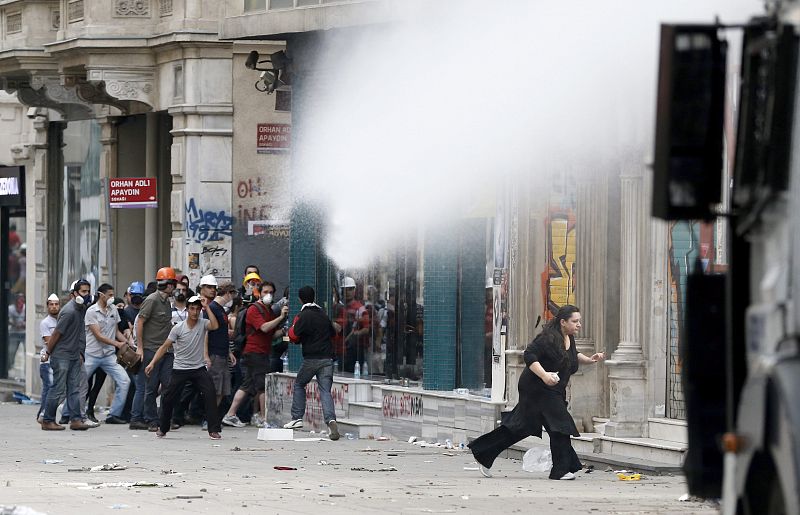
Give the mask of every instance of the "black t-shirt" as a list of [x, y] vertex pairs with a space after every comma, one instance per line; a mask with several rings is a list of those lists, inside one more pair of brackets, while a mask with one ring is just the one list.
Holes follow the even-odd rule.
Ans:
[[[209, 354], [212, 355], [227, 357], [229, 352], [228, 328], [227, 317], [223, 307], [219, 305], [216, 301], [212, 301], [209, 306], [217, 319], [220, 328], [208, 332], [208, 340]], [[204, 309], [202, 317], [208, 318], [206, 311]]]
[[120, 318], [120, 322], [118, 323], [118, 327], [119, 331], [123, 333], [127, 330], [131, 328], [134, 320], [128, 318], [127, 309], [126, 308], [122, 310], [117, 310], [119, 314]]

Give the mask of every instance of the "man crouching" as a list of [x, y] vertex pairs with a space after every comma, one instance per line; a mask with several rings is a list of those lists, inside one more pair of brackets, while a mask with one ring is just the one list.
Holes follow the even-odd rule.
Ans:
[[[174, 405], [180, 396], [186, 382], [191, 382], [203, 395], [210, 439], [220, 440], [221, 423], [216, 404], [216, 391], [212, 380], [207, 370], [211, 363], [208, 348], [207, 333], [218, 328], [218, 323], [205, 297], [194, 296], [188, 300], [188, 315], [186, 320], [173, 327], [166, 341], [162, 344], [145, 370], [145, 374], [149, 376], [155, 364], [173, 347], [175, 354], [171, 379], [169, 385], [162, 394], [160, 426], [155, 436], [163, 438], [169, 430]], [[200, 311], [206, 309], [208, 319], [200, 318]]]

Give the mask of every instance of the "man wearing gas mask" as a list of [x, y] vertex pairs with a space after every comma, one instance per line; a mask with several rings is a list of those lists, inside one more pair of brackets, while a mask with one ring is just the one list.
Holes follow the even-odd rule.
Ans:
[[70, 294], [71, 300], [61, 309], [55, 329], [47, 343], [41, 358], [43, 362], [49, 359], [53, 374], [53, 384], [49, 392], [41, 426], [43, 430], [62, 430], [66, 428], [55, 421], [56, 411], [59, 403], [66, 395], [66, 406], [72, 416], [68, 427], [73, 430], [85, 430], [91, 427], [82, 420], [80, 402], [81, 372], [83, 368], [82, 356], [85, 351], [86, 339], [84, 320], [87, 305], [91, 302], [90, 285], [88, 281], [80, 279], [73, 283]]

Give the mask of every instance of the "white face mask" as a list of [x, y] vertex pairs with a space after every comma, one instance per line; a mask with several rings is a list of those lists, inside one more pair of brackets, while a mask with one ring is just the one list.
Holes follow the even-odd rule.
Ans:
[[273, 300], [273, 298], [272, 293], [267, 293], [262, 296], [262, 302], [265, 304], [271, 304]]
[[229, 309], [231, 308], [233, 304], [233, 300], [231, 298], [231, 300], [224, 304], [224, 308]]

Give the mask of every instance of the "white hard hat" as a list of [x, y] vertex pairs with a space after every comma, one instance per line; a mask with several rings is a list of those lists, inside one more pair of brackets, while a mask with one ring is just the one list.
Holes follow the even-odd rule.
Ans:
[[356, 284], [353, 278], [349, 277], [344, 277], [342, 283], [342, 288], [355, 288]]
[[201, 286], [212, 286], [217, 287], [218, 285], [216, 278], [212, 275], [209, 274], [202, 277], [199, 284]]
[[59, 297], [54, 293], [52, 293], [47, 299], [47, 301], [60, 301]]

